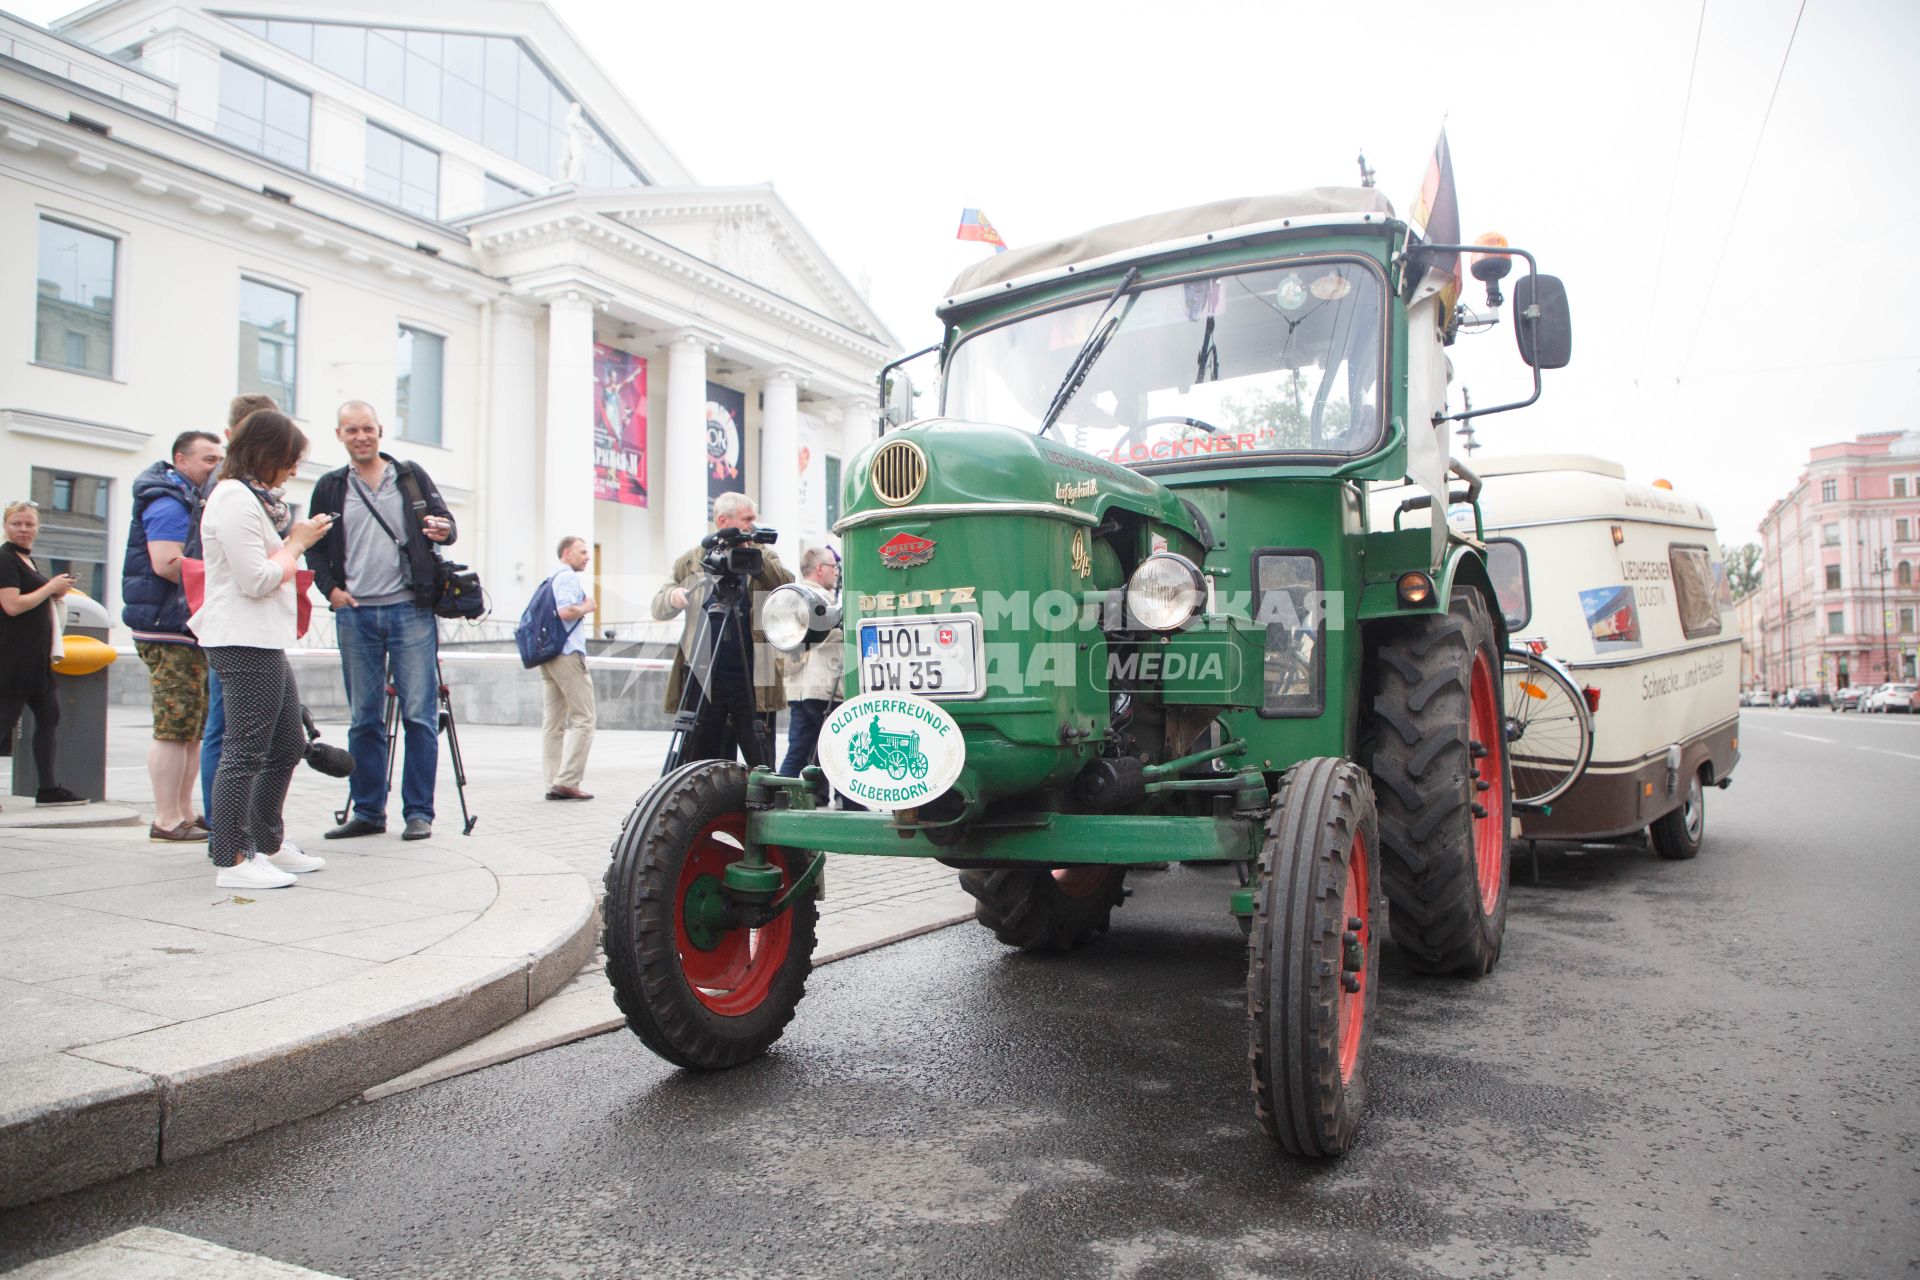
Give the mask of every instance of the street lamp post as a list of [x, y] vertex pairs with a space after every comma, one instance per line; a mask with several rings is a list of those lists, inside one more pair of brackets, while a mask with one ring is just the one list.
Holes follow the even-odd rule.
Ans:
[[1887, 548], [1882, 547], [1879, 552], [1878, 560], [1872, 572], [1879, 579], [1883, 640], [1883, 682], [1889, 682], [1893, 680], [1886, 599], [1887, 577], [1892, 572]]

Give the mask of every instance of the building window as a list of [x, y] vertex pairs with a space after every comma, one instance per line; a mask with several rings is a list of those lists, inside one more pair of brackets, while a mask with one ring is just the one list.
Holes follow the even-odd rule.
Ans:
[[1903, 517], [1896, 520], [1896, 541], [1902, 543], [1912, 542], [1911, 533], [1911, 523], [1909, 519]]
[[1908, 481], [1906, 477], [1897, 476], [1892, 478], [1892, 496], [1897, 498], [1908, 496]]
[[1837, 546], [1841, 544], [1840, 527], [1837, 522], [1828, 522], [1821, 525], [1822, 544], [1826, 546]]
[[1826, 502], [1832, 502], [1837, 500], [1837, 479], [1829, 479], [1822, 481], [1821, 489], [1821, 501]]
[[1913, 567], [1910, 562], [1902, 561], [1898, 567], [1896, 577], [1896, 584], [1902, 588], [1910, 588], [1913, 584]]
[[439, 153], [391, 131], [369, 122], [366, 133], [366, 153], [365, 190], [370, 196], [426, 218], [437, 219], [439, 215], [438, 187], [440, 158]]
[[1827, 590], [1841, 590], [1841, 569], [1839, 565], [1827, 565], [1825, 569], [1826, 586]]
[[1676, 544], [1669, 547], [1670, 571], [1675, 590], [1683, 633], [1688, 638], [1719, 634], [1721, 630], [1720, 610], [1715, 594], [1713, 568], [1706, 547]]
[[1829, 635], [1844, 635], [1844, 613], [1837, 611], [1827, 613], [1827, 631]]
[[308, 167], [311, 105], [309, 94], [223, 55], [221, 62], [218, 114], [215, 133], [220, 137], [273, 160], [301, 169]]
[[35, 361], [42, 364], [111, 377], [117, 250], [117, 240], [42, 216], [38, 230]]
[[483, 208], [488, 211], [532, 198], [533, 194], [490, 173], [485, 175], [484, 198]]
[[395, 402], [398, 434], [407, 440], [435, 445], [442, 442], [444, 338], [403, 325], [398, 329], [397, 376]]
[[[553, 180], [564, 178], [567, 117], [575, 101], [521, 42], [509, 37], [321, 22], [269, 20], [237, 17], [227, 21], [346, 80], [487, 147]], [[583, 186], [595, 188], [641, 185], [644, 181], [590, 118]]]
[[1899, 611], [1899, 630], [1902, 635], [1912, 634], [1915, 630], [1916, 610], [1911, 607], [1902, 607]]
[[107, 567], [108, 549], [107, 520], [112, 482], [109, 478], [35, 467], [30, 470], [30, 496], [42, 509], [41, 531], [35, 546], [35, 559], [43, 574], [72, 573], [78, 581], [77, 588], [109, 608]]
[[296, 384], [299, 296], [292, 291], [242, 277], [240, 294], [238, 392], [269, 394], [288, 416], [297, 416]]

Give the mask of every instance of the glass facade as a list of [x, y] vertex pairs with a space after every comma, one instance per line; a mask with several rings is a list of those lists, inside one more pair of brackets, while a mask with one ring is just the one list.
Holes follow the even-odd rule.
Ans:
[[369, 121], [366, 133], [365, 191], [368, 195], [426, 218], [437, 219], [439, 215], [438, 187], [440, 158], [439, 153]]
[[308, 167], [311, 114], [311, 99], [307, 93], [223, 55], [221, 61], [218, 113], [215, 133], [220, 137], [269, 158], [300, 169]]
[[72, 573], [78, 581], [78, 588], [116, 613], [107, 594], [110, 581], [107, 570], [110, 498], [113, 482], [109, 478], [33, 467], [30, 472], [30, 497], [40, 507], [40, 530], [33, 549], [34, 560], [45, 574]]
[[442, 411], [444, 380], [444, 337], [401, 325], [398, 330], [397, 373], [395, 398], [396, 430], [401, 437], [410, 441], [438, 445], [442, 443]]
[[532, 194], [490, 173], [485, 176], [484, 199], [484, 210], [491, 210], [532, 198]]
[[112, 368], [117, 243], [116, 239], [43, 217], [38, 228], [35, 362], [110, 377]]
[[[227, 17], [232, 24], [557, 181], [565, 176], [567, 116], [573, 101], [516, 38], [313, 22]], [[601, 130], [588, 119], [590, 134], [582, 185], [588, 189], [638, 185], [644, 180], [612, 147]]]
[[239, 393], [261, 393], [272, 397], [287, 415], [298, 417], [296, 396], [299, 296], [291, 291], [247, 278], [240, 279], [239, 352], [237, 389]]

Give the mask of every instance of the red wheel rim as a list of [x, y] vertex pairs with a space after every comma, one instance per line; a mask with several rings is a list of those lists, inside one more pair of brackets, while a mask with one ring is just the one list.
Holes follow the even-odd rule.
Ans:
[[[784, 911], [763, 929], [738, 928], [722, 933], [716, 946], [706, 950], [694, 945], [686, 928], [685, 903], [696, 882], [704, 876], [720, 880], [727, 865], [741, 858], [746, 815], [732, 812], [715, 819], [694, 839], [683, 862], [675, 894], [675, 940], [682, 971], [695, 997], [712, 1012], [727, 1016], [742, 1016], [762, 1005], [787, 957], [792, 933], [791, 911]], [[793, 882], [785, 849], [769, 846], [765, 850], [768, 862], [783, 871], [783, 885]]]
[[1343, 1084], [1349, 1082], [1357, 1065], [1368, 996], [1368, 976], [1366, 958], [1370, 953], [1371, 910], [1369, 856], [1363, 835], [1356, 832], [1349, 855], [1344, 903], [1347, 924], [1358, 918], [1361, 926], [1356, 930], [1361, 964], [1353, 976], [1358, 982], [1352, 991], [1342, 990], [1339, 1002], [1339, 1067]]
[[1480, 806], [1482, 813], [1471, 820], [1477, 875], [1483, 912], [1491, 914], [1497, 904], [1503, 882], [1508, 832], [1504, 829], [1506, 773], [1504, 765], [1505, 743], [1491, 667], [1483, 652], [1476, 652], [1471, 674], [1469, 738], [1485, 752], [1473, 762], [1476, 778], [1489, 784], [1483, 791], [1476, 785], [1470, 802]]
[[1109, 869], [1104, 866], [1084, 867], [1056, 868], [1050, 872], [1057, 887], [1065, 896], [1078, 899], [1092, 896], [1104, 885]]

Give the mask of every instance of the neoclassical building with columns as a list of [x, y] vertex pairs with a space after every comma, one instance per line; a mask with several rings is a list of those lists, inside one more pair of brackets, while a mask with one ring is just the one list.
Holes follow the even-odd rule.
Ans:
[[899, 343], [771, 186], [703, 187], [551, 10], [536, 0], [480, 0], [454, 9], [407, 0], [371, 6], [266, 0], [224, 6], [163, 0], [102, 0], [44, 29], [0, 13], [0, 243], [0, 368], [0, 496], [40, 502], [44, 556], [71, 570], [117, 614], [130, 482], [186, 428], [222, 429], [228, 398], [244, 390], [274, 394], [314, 442], [291, 498], [345, 458], [333, 435], [336, 406], [352, 398], [373, 403], [387, 427], [388, 450], [430, 471], [462, 525], [455, 556], [476, 566], [507, 623], [550, 568], [561, 535], [582, 535], [594, 546], [600, 630], [641, 635], [651, 593], [674, 558], [704, 533], [712, 494], [732, 488], [755, 498], [787, 561], [828, 542], [841, 465], [875, 433], [875, 376]]

